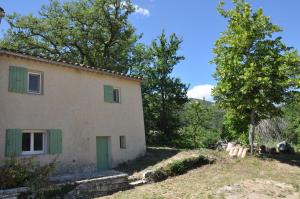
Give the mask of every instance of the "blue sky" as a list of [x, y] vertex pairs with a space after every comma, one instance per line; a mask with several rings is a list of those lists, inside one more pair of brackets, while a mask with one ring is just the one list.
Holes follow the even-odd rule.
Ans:
[[[141, 42], [148, 44], [160, 34], [163, 29], [169, 34], [175, 32], [178, 36], [182, 37], [183, 41], [179, 54], [183, 55], [187, 58], [179, 64], [174, 70], [173, 75], [182, 79], [183, 82], [190, 85], [190, 90], [189, 95], [193, 97], [204, 97], [209, 98], [210, 90], [216, 83], [212, 76], [215, 67], [208, 62], [213, 58], [212, 50], [215, 40], [217, 40], [221, 33], [226, 27], [226, 21], [217, 12], [216, 8], [218, 4], [219, 0], [132, 0], [138, 11], [129, 18], [136, 28], [138, 33], [144, 33]], [[293, 46], [300, 51], [300, 27], [299, 23], [300, 15], [300, 0], [248, 0], [255, 8], [263, 7], [266, 15], [271, 17], [272, 22], [282, 27], [284, 31], [280, 34], [288, 45]], [[42, 4], [47, 4], [49, 0], [1, 0], [0, 5], [9, 13], [15, 12], [23, 14], [36, 13]], [[0, 34], [2, 35], [7, 26], [4, 20], [0, 27]], [[231, 0], [225, 0], [229, 4]]]

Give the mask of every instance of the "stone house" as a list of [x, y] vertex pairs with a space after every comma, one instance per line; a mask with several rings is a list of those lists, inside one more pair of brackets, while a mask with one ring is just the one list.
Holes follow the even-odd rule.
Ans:
[[140, 79], [135, 77], [120, 73], [73, 63], [51, 60], [5, 49], [0, 49], [0, 163], [11, 156], [24, 157], [33, 157], [42, 164], [48, 163], [57, 157], [57, 173], [93, 172], [110, 169], [121, 163], [137, 157], [143, 155], [146, 150]]

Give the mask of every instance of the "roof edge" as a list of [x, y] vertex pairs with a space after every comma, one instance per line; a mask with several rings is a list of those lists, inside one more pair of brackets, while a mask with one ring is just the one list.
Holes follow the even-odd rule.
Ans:
[[118, 72], [105, 69], [101, 68], [93, 67], [86, 65], [77, 63], [69, 62], [62, 60], [56, 60], [45, 58], [46, 57], [37, 56], [22, 52], [14, 50], [8, 49], [0, 48], [0, 54], [1, 54], [9, 56], [13, 56], [31, 60], [38, 61], [50, 64], [59, 65], [65, 67], [82, 70], [84, 71], [100, 73], [101, 74], [111, 76], [122, 78], [130, 80], [137, 81], [141, 82], [144, 79], [141, 77], [137, 77]]

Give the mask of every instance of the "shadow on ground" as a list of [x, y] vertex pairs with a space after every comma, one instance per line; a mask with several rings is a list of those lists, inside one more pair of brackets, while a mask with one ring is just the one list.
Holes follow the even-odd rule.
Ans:
[[293, 154], [265, 154], [260, 157], [263, 159], [273, 159], [285, 164], [288, 164], [292, 166], [296, 166], [300, 167], [300, 153], [295, 153]]
[[167, 159], [171, 157], [176, 155], [178, 153], [182, 151], [178, 149], [162, 148], [148, 147], [145, 155], [144, 156], [132, 161], [129, 161], [125, 163], [119, 165], [116, 169], [116, 170], [127, 173], [128, 175], [132, 175], [134, 172], [138, 172], [143, 170], [150, 166], [152, 166], [160, 162], [165, 159]]

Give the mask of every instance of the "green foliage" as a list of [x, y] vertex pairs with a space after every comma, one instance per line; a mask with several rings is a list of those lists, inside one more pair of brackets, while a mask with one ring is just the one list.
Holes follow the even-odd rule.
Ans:
[[181, 118], [184, 125], [179, 131], [179, 135], [177, 140], [175, 142], [177, 147], [184, 148], [194, 148], [209, 147], [215, 144], [220, 138], [222, 127], [224, 112], [218, 108], [213, 103], [202, 100], [192, 100], [186, 104], [184, 109], [181, 114]]
[[226, 139], [228, 141], [238, 141], [244, 144], [247, 144], [248, 142], [247, 134], [248, 132], [248, 125], [249, 121], [248, 117], [243, 117], [243, 115], [235, 114], [235, 112], [229, 111], [227, 111], [224, 117], [224, 119], [222, 133], [221, 135], [222, 139]]
[[135, 34], [135, 28], [129, 23], [128, 18], [134, 11], [134, 7], [130, 0], [120, 1], [122, 0], [78, 0], [63, 2], [56, 0], [51, 0], [49, 5], [43, 6], [37, 16], [32, 15], [24, 16], [15, 13], [6, 16], [10, 27], [6, 33], [4, 39], [0, 42], [0, 46], [20, 50], [37, 55], [42, 55], [50, 58], [61, 59], [85, 64], [96, 67], [101, 67], [126, 73], [134, 63], [131, 55], [135, 53], [135, 43], [141, 37]]
[[185, 173], [189, 170], [203, 165], [208, 164], [211, 162], [207, 158], [202, 156], [197, 156], [199, 157], [188, 158], [180, 161], [180, 160], [175, 161], [169, 164], [165, 167], [166, 172], [169, 176], [173, 176], [180, 175]]
[[158, 182], [166, 179], [170, 176], [175, 176], [183, 174], [190, 170], [201, 166], [204, 165], [214, 162], [206, 157], [200, 155], [200, 156], [188, 158], [181, 160], [176, 160], [170, 163], [163, 167], [158, 169], [151, 173], [148, 177], [149, 180], [154, 182]]
[[[215, 56], [212, 62], [217, 66], [215, 77], [218, 82], [213, 91], [213, 95], [218, 105], [225, 110], [230, 112], [243, 118], [248, 118], [248, 124], [251, 124], [252, 128], [262, 119], [274, 116], [280, 114], [280, 109], [278, 105], [285, 101], [289, 97], [290, 89], [298, 83], [299, 65], [298, 63], [299, 59], [296, 50], [285, 45], [282, 41], [281, 37], [275, 37], [274, 34], [282, 30], [276, 25], [272, 24], [269, 17], [265, 16], [262, 9], [255, 11], [252, 10], [250, 5], [243, 0], [233, 0], [234, 8], [227, 10], [223, 9], [224, 2], [221, 2], [218, 10], [221, 15], [228, 20], [227, 30], [222, 33], [220, 38], [216, 42], [213, 51]], [[249, 137], [251, 145], [253, 142], [254, 132], [252, 130]]]
[[150, 57], [148, 63], [149, 64], [136, 71], [144, 76], [144, 80], [142, 85], [145, 125], [147, 136], [147, 143], [153, 145], [157, 144], [162, 145], [167, 145], [175, 138], [177, 130], [181, 127], [179, 114], [187, 100], [186, 91], [187, 93], [187, 86], [181, 82], [178, 78], [171, 77], [171, 74], [176, 64], [178, 64], [185, 57], [176, 55], [182, 41], [173, 33], [168, 39], [164, 32], [155, 40], [154, 40], [148, 50], [148, 57]]
[[283, 113], [284, 111], [283, 117], [288, 123], [288, 127], [285, 131], [286, 137], [288, 137], [290, 142], [299, 150], [300, 148], [300, 97], [298, 93], [295, 98], [287, 103], [283, 108]]
[[44, 192], [52, 188], [52, 186], [48, 179], [55, 167], [55, 160], [52, 162], [43, 166], [41, 166], [36, 162], [33, 161], [33, 158], [28, 158], [20, 159], [12, 158], [6, 161], [5, 161], [4, 165], [0, 167], [0, 189], [7, 189], [19, 187], [29, 187], [32, 195], [33, 193], [37, 197], [42, 197]]

